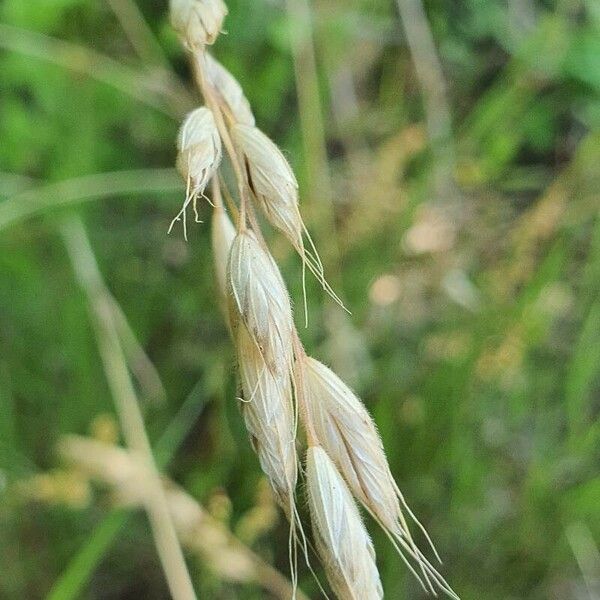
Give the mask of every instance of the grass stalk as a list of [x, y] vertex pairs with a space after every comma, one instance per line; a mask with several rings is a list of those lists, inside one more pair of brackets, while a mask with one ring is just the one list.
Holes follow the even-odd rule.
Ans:
[[447, 84], [436, 48], [434, 38], [421, 0], [396, 0], [406, 38], [412, 57], [424, 104], [426, 126], [434, 159], [433, 172], [435, 191], [440, 199], [449, 199], [454, 193], [453, 170], [452, 125], [451, 111], [447, 95]]
[[62, 233], [78, 280], [87, 297], [95, 328], [100, 352], [123, 432], [127, 445], [140, 461], [145, 475], [145, 503], [156, 546], [172, 597], [176, 600], [194, 600], [196, 597], [171, 517], [159, 474], [154, 460], [136, 395], [127, 366], [114, 318], [112, 303], [103, 292], [104, 287], [100, 273], [83, 224], [79, 219], [73, 218], [64, 222]]
[[113, 87], [119, 91], [161, 112], [171, 118], [177, 120], [187, 113], [191, 107], [188, 100], [177, 91], [157, 82], [155, 78], [150, 77], [145, 73], [127, 66], [107, 56], [84, 47], [39, 33], [0, 23], [0, 47], [30, 57], [52, 63], [66, 69], [83, 74]]
[[[47, 600], [75, 600], [81, 597], [85, 586], [109, 549], [114, 540], [123, 529], [133, 514], [129, 511], [115, 508], [102, 520], [88, 537], [85, 543], [74, 556], [47, 596]], [[207, 397], [204, 393], [204, 387], [200, 381], [191, 391], [168, 426], [154, 446], [153, 451], [158, 468], [162, 469], [167, 466], [195, 423], [206, 405]]]

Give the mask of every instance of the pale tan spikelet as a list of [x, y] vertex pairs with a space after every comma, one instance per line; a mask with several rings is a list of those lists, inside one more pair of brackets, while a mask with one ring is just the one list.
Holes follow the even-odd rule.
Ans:
[[[298, 200], [298, 184], [294, 174], [287, 160], [275, 143], [257, 128], [239, 123], [231, 127], [231, 135], [238, 152], [242, 155], [247, 172], [250, 187], [261, 210], [272, 225], [280, 230], [287, 238], [301, 257], [304, 265], [312, 272], [327, 293], [341, 306], [346, 310], [341, 300], [326, 281], [323, 266], [315, 246], [307, 230], [300, 214]], [[304, 246], [303, 233], [307, 237], [311, 250]]]
[[202, 106], [189, 113], [183, 123], [180, 129], [177, 142], [178, 154], [177, 166], [184, 178], [191, 180], [194, 191], [199, 194], [203, 193], [211, 177], [219, 166], [222, 158], [222, 144], [213, 114], [207, 107]]
[[295, 418], [293, 404], [291, 380], [288, 373], [273, 373], [268, 369], [264, 360], [246, 329], [242, 324], [236, 332], [236, 345], [243, 398], [240, 406], [253, 447], [257, 454], [263, 471], [268, 477], [278, 502], [292, 523], [295, 518], [294, 492], [297, 479], [297, 458], [295, 442]]
[[187, 240], [186, 211], [188, 206], [192, 201], [197, 222], [199, 220], [196, 208], [196, 201], [199, 196], [203, 196], [208, 183], [219, 167], [222, 157], [222, 144], [212, 111], [205, 107], [200, 107], [188, 114], [180, 130], [177, 143], [178, 150], [177, 167], [186, 182], [186, 196], [181, 210], [173, 220], [169, 229], [170, 232], [176, 222], [183, 217], [184, 233]]
[[227, 293], [227, 265], [232, 244], [236, 234], [235, 228], [224, 209], [222, 205], [217, 205], [213, 211], [212, 224], [212, 245], [214, 257], [215, 271], [219, 294], [225, 300]]
[[[260, 244], [252, 230], [246, 229], [236, 235], [233, 241], [228, 263], [227, 278], [228, 294], [233, 311], [245, 326], [271, 372], [289, 374], [292, 367], [292, 333], [294, 329], [290, 299], [278, 268], [273, 258]], [[232, 326], [236, 322], [232, 318]]]
[[302, 235], [303, 231], [303, 225], [298, 206], [298, 184], [294, 174], [288, 162], [275, 143], [257, 128], [242, 124], [235, 124], [231, 130], [232, 137], [237, 148], [244, 158], [247, 167], [249, 182], [259, 206], [271, 224], [282, 232], [290, 241], [294, 247], [300, 251], [303, 247]]
[[309, 505], [316, 547], [323, 564], [332, 589], [340, 600], [378, 600], [383, 598], [383, 592], [375, 560], [375, 552], [370, 538], [363, 523], [357, 507], [347, 486], [331, 460], [323, 448], [318, 445], [308, 448], [306, 463], [306, 480]]
[[255, 126], [255, 119], [248, 101], [243, 91], [241, 86], [233, 75], [218, 61], [207, 52], [202, 55], [197, 55], [196, 60], [205, 60], [205, 72], [208, 79], [224, 104], [230, 116], [235, 122], [250, 126]]
[[315, 359], [305, 356], [298, 359], [303, 361], [301, 383], [317, 438], [339, 469], [355, 497], [361, 502], [389, 535], [409, 568], [425, 588], [423, 581], [405, 557], [411, 557], [423, 574], [425, 582], [431, 592], [436, 586], [454, 598], [454, 593], [438, 572], [426, 559], [413, 541], [402, 510], [401, 504], [421, 529], [429, 542], [429, 537], [406, 504], [392, 476], [381, 440], [373, 420], [360, 400], [344, 382], [330, 369]]
[[213, 44], [221, 31], [224, 19], [229, 11], [223, 0], [170, 0], [170, 18], [172, 27], [179, 35], [184, 46], [191, 51], [201, 50], [206, 45]]

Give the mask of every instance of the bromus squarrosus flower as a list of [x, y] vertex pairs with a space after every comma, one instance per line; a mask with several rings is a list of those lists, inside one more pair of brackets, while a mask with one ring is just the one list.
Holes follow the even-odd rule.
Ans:
[[[359, 503], [381, 526], [406, 565], [426, 591], [459, 598], [418, 547], [408, 525], [413, 523], [438, 556], [425, 530], [409, 508], [392, 475], [377, 428], [362, 402], [332, 370], [306, 354], [293, 321], [292, 303], [278, 267], [260, 230], [257, 211], [290, 242], [302, 259], [303, 268], [312, 272], [325, 290], [343, 306], [326, 281], [321, 261], [301, 216], [298, 184], [290, 164], [276, 144], [257, 128], [254, 115], [239, 83], [218, 61], [206, 53], [206, 46], [213, 43], [221, 30], [227, 10], [221, 0], [171, 0], [172, 23], [190, 53], [196, 79], [207, 106], [200, 107], [188, 115], [179, 133], [177, 165], [188, 185], [184, 206], [174, 221], [185, 216], [187, 206], [203, 194], [212, 182], [213, 246], [218, 294], [236, 351], [240, 385], [240, 407], [253, 448], [278, 502], [290, 523], [289, 553], [293, 585], [297, 585], [297, 543], [307, 555], [307, 542], [297, 508], [297, 485], [300, 473], [297, 434], [300, 426], [306, 434], [307, 449], [305, 454], [306, 488], [314, 544], [333, 592], [341, 600], [379, 600], [384, 597], [373, 545], [359, 511]], [[236, 184], [237, 199], [230, 191], [221, 172], [222, 147], [226, 152]]]

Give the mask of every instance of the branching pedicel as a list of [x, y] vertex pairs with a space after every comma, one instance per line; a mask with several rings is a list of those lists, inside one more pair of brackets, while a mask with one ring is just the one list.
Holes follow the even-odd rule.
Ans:
[[[295, 501], [299, 464], [296, 447], [297, 413], [307, 436], [306, 485], [315, 546], [334, 592], [341, 600], [375, 600], [383, 597], [374, 549], [354, 499], [358, 500], [382, 528], [422, 587], [434, 594], [439, 590], [454, 598], [459, 598], [414, 543], [405, 514], [416, 523], [433, 548], [428, 536], [407, 505], [392, 476], [376, 426], [361, 401], [329, 368], [305, 354], [293, 322], [291, 303], [282, 276], [262, 236], [255, 213], [257, 207], [274, 227], [283, 233], [327, 292], [339, 301], [326, 282], [320, 259], [301, 218], [298, 202], [298, 185], [290, 165], [275, 144], [255, 126], [255, 119], [241, 87], [234, 77], [206, 51], [206, 46], [215, 42], [228, 10], [221, 0], [171, 0], [171, 21], [186, 48], [191, 52], [195, 76], [207, 106], [198, 108], [187, 117], [179, 134], [177, 166], [188, 184], [184, 205], [172, 224], [182, 219], [185, 231], [187, 206], [203, 196], [207, 185], [212, 181], [213, 222], [213, 245], [219, 294], [225, 306], [225, 316], [237, 353], [243, 399], [240, 406], [254, 448], [275, 495], [290, 522], [290, 555], [293, 579], [296, 583], [295, 548], [298, 534], [304, 538]], [[237, 205], [219, 174], [222, 145], [226, 150], [237, 180]], [[231, 222], [224, 208], [223, 196], [236, 225]]]

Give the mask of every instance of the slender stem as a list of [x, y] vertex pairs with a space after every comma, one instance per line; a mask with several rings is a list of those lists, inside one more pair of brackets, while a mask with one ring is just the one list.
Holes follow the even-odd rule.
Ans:
[[103, 292], [104, 284], [83, 224], [77, 217], [64, 222], [62, 233], [78, 280], [87, 297], [95, 327], [99, 349], [127, 445], [138, 456], [145, 475], [145, 503], [155, 542], [172, 597], [176, 600], [196, 600], [195, 594], [171, 517], [159, 473], [155, 464], [140, 408], [129, 373], [114, 318], [114, 311], [111, 301]]
[[[166, 479], [163, 484], [173, 518], [180, 538], [186, 547], [214, 569], [224, 579], [231, 579], [233, 573], [229, 561], [235, 562], [239, 569], [234, 577], [245, 582], [256, 582], [281, 600], [289, 600], [293, 595], [292, 585], [281, 573], [267, 563], [242, 542], [223, 524], [215, 519], [193, 498], [173, 482]], [[139, 490], [132, 488], [130, 478], [124, 479], [123, 474], [135, 472], [137, 466], [131, 453], [125, 449], [87, 438], [74, 435], [65, 436], [59, 443], [58, 450], [62, 458], [88, 476], [105, 482], [116, 490], [121, 490], [127, 502], [140, 502]], [[296, 600], [307, 600], [302, 591], [296, 590]], [[115, 463], [121, 466], [121, 471], [113, 469]], [[223, 560], [224, 556], [231, 560]]]
[[0, 47], [41, 60], [46, 61], [88, 76], [113, 87], [125, 94], [158, 110], [176, 120], [181, 119], [191, 108], [188, 102], [175, 91], [165, 86], [158, 87], [156, 81], [144, 73], [123, 64], [107, 56], [82, 46], [24, 29], [0, 23]]
[[336, 232], [333, 205], [333, 189], [327, 154], [326, 134], [320, 95], [317, 65], [314, 45], [311, 9], [308, 0], [286, 0], [288, 16], [292, 26], [291, 44], [302, 139], [303, 145], [311, 213], [310, 218], [311, 225], [316, 228], [316, 240], [321, 252], [326, 271], [337, 278], [337, 267], [339, 263], [339, 250]]
[[117, 18], [131, 45], [142, 61], [148, 65], [157, 64], [168, 69], [169, 63], [165, 56], [159, 43], [158, 43], [139, 8], [135, 2], [131, 0], [105, 0]]
[[[113, 508], [95, 528], [90, 534], [53, 585], [45, 600], [76, 600], [82, 596], [84, 588], [113, 542], [129, 521], [130, 512]], [[206, 406], [208, 399], [201, 381], [199, 381], [188, 395], [171, 421], [158, 440], [153, 449], [157, 464], [161, 469], [167, 466]]]
[[453, 164], [451, 111], [447, 97], [447, 86], [430, 27], [421, 0], [397, 0], [398, 8], [424, 101], [426, 124], [434, 158], [434, 181], [437, 193], [441, 196], [448, 196], [453, 194], [454, 187], [452, 178]]
[[166, 397], [166, 392], [158, 373], [154, 365], [144, 350], [131, 327], [123, 310], [118, 302], [114, 297], [109, 290], [105, 288], [104, 292], [111, 301], [115, 323], [128, 364], [132, 372], [136, 378], [143, 393], [147, 399], [159, 402], [163, 402]]
[[181, 81], [173, 70], [169, 61], [136, 3], [132, 0], [105, 0], [119, 21], [124, 32], [135, 51], [147, 68], [157, 67], [164, 78], [170, 92], [185, 100], [186, 105], [193, 106], [193, 99], [189, 90]]
[[218, 184], [215, 188], [218, 190], [219, 198], [222, 203], [222, 195], [224, 196], [226, 205], [230, 212], [236, 223], [238, 222], [240, 218], [239, 211], [226, 184], [222, 179], [219, 174], [216, 174], [214, 179], [218, 179]]
[[295, 357], [294, 381], [296, 400], [298, 404], [299, 414], [306, 433], [308, 446], [315, 446], [320, 444], [315, 429], [309, 404], [306, 398], [305, 375], [305, 363], [307, 356], [296, 329], [294, 328], [292, 333], [293, 337], [292, 341]]

